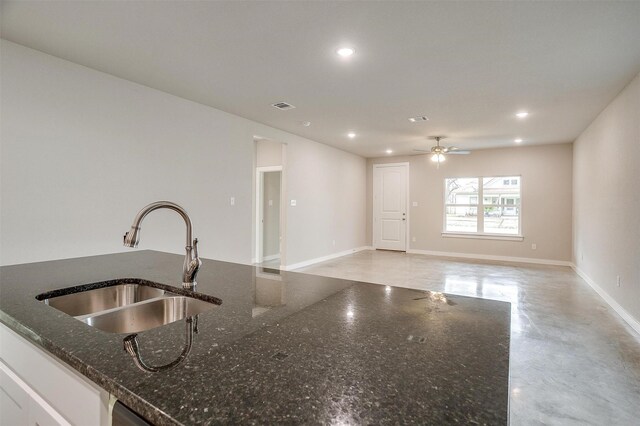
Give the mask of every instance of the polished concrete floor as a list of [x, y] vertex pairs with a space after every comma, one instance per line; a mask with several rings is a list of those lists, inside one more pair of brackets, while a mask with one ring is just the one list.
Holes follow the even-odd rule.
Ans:
[[389, 285], [445, 292], [455, 294], [507, 301], [512, 303], [510, 411], [511, 425], [640, 425], [640, 336], [620, 319], [614, 311], [580, 278], [568, 267], [463, 260], [383, 251], [365, 251], [296, 270], [300, 272]]

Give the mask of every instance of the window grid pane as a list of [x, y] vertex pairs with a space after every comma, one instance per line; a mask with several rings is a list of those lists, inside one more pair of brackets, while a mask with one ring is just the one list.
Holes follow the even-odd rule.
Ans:
[[445, 179], [446, 191], [446, 198], [447, 204], [478, 204], [478, 186], [479, 178], [453, 178], [451, 179]]
[[[446, 232], [455, 232], [477, 234], [520, 235], [520, 206], [521, 200], [519, 176], [502, 176], [500, 177], [461, 178], [451, 178], [445, 179], [445, 217], [444, 226]], [[479, 182], [482, 182], [482, 187], [478, 187]], [[477, 214], [482, 211], [482, 215]]]
[[446, 210], [446, 218], [445, 225], [446, 231], [453, 232], [468, 232], [477, 233], [477, 207], [473, 206], [449, 206]]

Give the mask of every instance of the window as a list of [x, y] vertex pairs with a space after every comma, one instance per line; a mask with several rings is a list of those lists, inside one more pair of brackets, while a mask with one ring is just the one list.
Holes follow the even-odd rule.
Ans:
[[477, 219], [479, 193], [478, 186], [479, 178], [459, 178], [457, 179], [446, 179], [446, 204], [445, 211], [446, 220], [445, 231], [452, 232], [474, 233], [478, 232]]
[[[479, 235], [520, 236], [520, 210], [521, 199], [520, 188], [521, 178], [514, 177], [445, 178], [445, 192], [444, 233], [455, 233]], [[483, 212], [479, 216], [478, 212]]]

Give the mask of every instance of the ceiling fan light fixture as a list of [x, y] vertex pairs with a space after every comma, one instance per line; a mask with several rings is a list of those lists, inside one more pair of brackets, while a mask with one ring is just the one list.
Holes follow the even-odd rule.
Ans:
[[444, 162], [446, 158], [445, 155], [438, 153], [434, 154], [433, 154], [431, 158], [431, 161], [436, 162]]

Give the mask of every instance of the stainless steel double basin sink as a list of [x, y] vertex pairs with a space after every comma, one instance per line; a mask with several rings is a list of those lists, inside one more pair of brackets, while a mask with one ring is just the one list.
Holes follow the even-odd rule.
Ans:
[[40, 295], [37, 299], [87, 324], [106, 332], [115, 333], [135, 333], [147, 330], [167, 324], [208, 311], [216, 307], [215, 303], [200, 299], [198, 293], [193, 293], [193, 297], [174, 293], [168, 290], [143, 284], [138, 279], [138, 283], [130, 283], [116, 284], [92, 289], [75, 291], [70, 288], [71, 293], [57, 296], [53, 293]]

